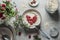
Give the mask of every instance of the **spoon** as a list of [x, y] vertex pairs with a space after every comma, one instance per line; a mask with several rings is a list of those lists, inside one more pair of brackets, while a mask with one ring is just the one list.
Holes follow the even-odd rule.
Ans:
[[10, 40], [8, 36], [9, 35], [2, 35], [2, 39], [5, 40]]
[[46, 33], [41, 30], [39, 30], [42, 36], [48, 39], [49, 40], [50, 40], [50, 37], [46, 34], [48, 33]]
[[[50, 37], [46, 34], [48, 33], [46, 33], [41, 30], [39, 30], [42, 36], [48, 39], [49, 40], [50, 40]], [[39, 29], [37, 28], [36, 28], [37, 30]]]

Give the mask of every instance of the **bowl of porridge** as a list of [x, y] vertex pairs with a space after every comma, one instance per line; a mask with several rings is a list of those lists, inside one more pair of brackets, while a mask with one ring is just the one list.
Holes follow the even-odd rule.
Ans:
[[23, 13], [22, 17], [23, 16], [22, 18], [23, 22], [23, 24], [27, 24], [28, 27], [27, 28], [33, 29], [37, 27], [38, 25], [40, 28], [41, 21], [42, 19], [40, 14], [37, 10], [31, 9], [27, 10]]

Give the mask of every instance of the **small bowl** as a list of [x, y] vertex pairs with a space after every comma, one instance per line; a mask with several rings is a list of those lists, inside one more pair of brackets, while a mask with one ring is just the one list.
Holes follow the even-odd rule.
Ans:
[[[28, 32], [34, 32], [38, 31], [40, 28], [41, 23], [42, 19], [41, 15], [38, 11], [33, 9], [28, 9], [30, 10], [26, 10], [23, 14], [22, 16], [23, 16], [27, 13], [33, 11], [31, 12], [36, 12], [40, 17], [40, 23], [38, 25], [30, 27], [24, 27], [25, 30], [28, 30]], [[36, 29], [37, 27], [38, 29], [38, 30]]]
[[1, 24], [0, 27], [0, 36], [1, 34], [0, 39], [7, 40], [15, 40], [15, 29], [13, 27], [5, 25], [6, 24]]
[[30, 1], [29, 4], [31, 7], [37, 7], [39, 3], [39, 1], [35, 1], [37, 2], [34, 4], [35, 3], [31, 4], [32, 1]]
[[[59, 7], [58, 7], [59, 6], [59, 3], [58, 0], [49, 0], [46, 5], [45, 8], [48, 13], [53, 14], [58, 10]], [[54, 1], [56, 1], [56, 3]], [[54, 5], [54, 7], [53, 6]], [[54, 3], [53, 3], [54, 2]], [[54, 3], [55, 3], [55, 4]], [[52, 6], [52, 7], [51, 6]], [[56, 6], [56, 7], [55, 6]], [[50, 7], [50, 8], [49, 7]], [[53, 8], [52, 7], [53, 7]], [[54, 8], [55, 7], [55, 8]]]
[[59, 32], [56, 28], [52, 28], [54, 29], [50, 30], [50, 36], [53, 38], [57, 38], [59, 34]]

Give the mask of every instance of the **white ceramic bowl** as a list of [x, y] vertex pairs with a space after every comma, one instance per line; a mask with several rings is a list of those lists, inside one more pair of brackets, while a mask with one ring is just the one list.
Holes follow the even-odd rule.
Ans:
[[58, 10], [58, 0], [50, 0], [48, 1], [47, 2], [46, 7], [45, 7], [48, 12], [52, 14], [57, 10]]
[[30, 3], [34, 0], [30, 0], [29, 5], [33, 7], [34, 7], [38, 6], [39, 2], [40, 1], [36, 0], [36, 1], [35, 5], [34, 3], [32, 4]]
[[[41, 24], [41, 21], [42, 19], [40, 14], [37, 10], [31, 9], [27, 10], [23, 13], [22, 17], [23, 16], [22, 20], [23, 19], [23, 23], [28, 25], [27, 29], [28, 28], [33, 29], [33, 28], [37, 28], [35, 27]], [[37, 16], [37, 20], [33, 25], [29, 25], [29, 23], [25, 21], [27, 21], [27, 20], [23, 18], [26, 18], [24, 15], [29, 14], [31, 13], [32, 14], [33, 13], [31, 12], [35, 12], [35, 14], [39, 16]], [[31, 14], [30, 17], [31, 16], [32, 16]]]

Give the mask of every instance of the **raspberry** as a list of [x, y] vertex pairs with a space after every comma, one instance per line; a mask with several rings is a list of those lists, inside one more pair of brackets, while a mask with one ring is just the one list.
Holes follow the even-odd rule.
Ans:
[[26, 18], [31, 18], [31, 17], [27, 15]]
[[34, 5], [36, 2], [36, 0], [33, 0]]
[[21, 32], [19, 32], [18, 35], [21, 36]]
[[31, 17], [27, 15], [27, 17], [26, 15], [27, 21], [31, 21], [30, 20]]
[[30, 24], [31, 25], [34, 23], [32, 21], [28, 21]]
[[6, 7], [6, 4], [2, 4], [2, 7]]
[[28, 36], [30, 40], [31, 36], [31, 35]]
[[3, 13], [0, 13], [0, 18], [3, 17]]
[[35, 4], [37, 2], [34, 0], [31, 2], [31, 4]]
[[33, 2], [30, 3], [33, 4]]
[[32, 2], [35, 4], [36, 2], [37, 1]]
[[37, 18], [35, 15], [32, 19], [31, 17], [27, 15], [26, 17], [28, 22], [29, 24], [30, 22], [30, 26], [31, 25], [36, 22]]
[[37, 18], [38, 17], [34, 16], [32, 21], [34, 22], [32, 23], [35, 23], [37, 19]]

